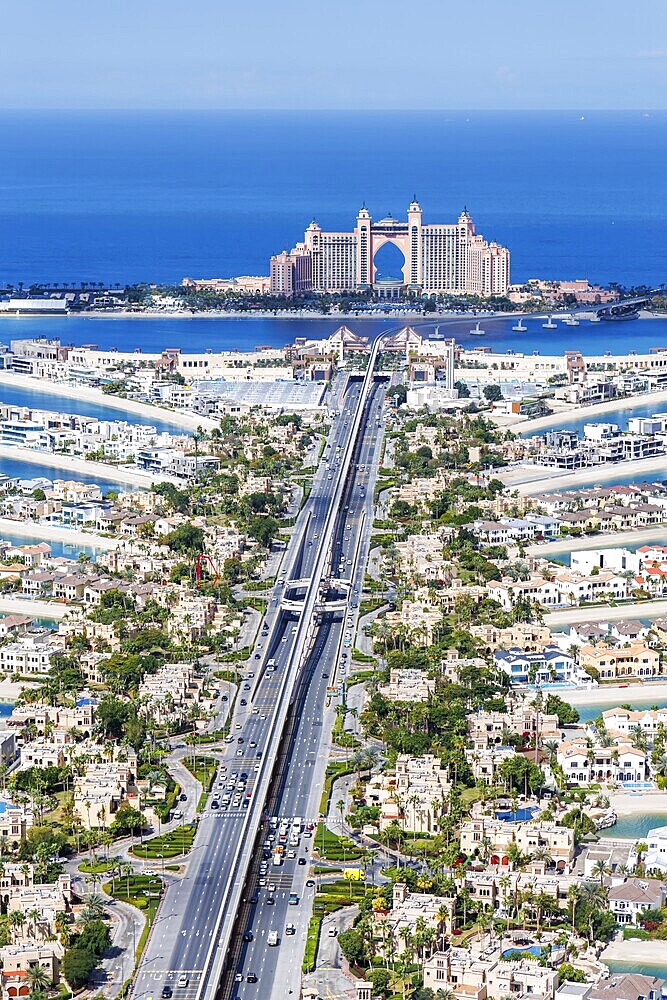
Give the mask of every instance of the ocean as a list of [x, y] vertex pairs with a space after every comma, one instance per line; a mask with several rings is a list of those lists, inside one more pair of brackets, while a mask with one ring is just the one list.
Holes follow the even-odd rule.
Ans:
[[298, 241], [314, 215], [325, 229], [350, 230], [364, 200], [374, 217], [403, 216], [414, 193], [421, 200], [425, 222], [452, 222], [466, 205], [482, 234], [511, 248], [513, 281], [538, 276], [659, 285], [667, 275], [667, 171], [667, 112], [627, 112], [371, 112], [20, 112], [0, 113], [0, 129], [7, 138], [0, 164], [0, 281], [178, 282], [186, 275], [206, 277], [267, 273], [269, 256]]

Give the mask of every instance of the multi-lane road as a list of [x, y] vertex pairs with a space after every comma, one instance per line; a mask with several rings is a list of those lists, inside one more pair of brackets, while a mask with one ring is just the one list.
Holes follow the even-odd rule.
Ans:
[[[137, 972], [132, 997], [153, 1000], [171, 991], [175, 1000], [213, 1000], [219, 992], [243, 999], [298, 994], [301, 963], [313, 889], [309, 887], [311, 838], [304, 831], [294, 857], [275, 868], [270, 859], [265, 885], [258, 885], [257, 856], [268, 830], [263, 809], [281, 818], [299, 816], [307, 823], [317, 819], [334, 705], [326, 688], [342, 682], [348, 665], [372, 524], [373, 488], [381, 441], [384, 388], [369, 377], [346, 383], [311, 493], [297, 520], [239, 695], [215, 790], [201, 819], [186, 877], [169, 886]], [[339, 597], [328, 611], [321, 582], [332, 578], [344, 581], [328, 588]], [[272, 947], [266, 942], [270, 930], [278, 931], [279, 944]], [[295, 935], [284, 935], [288, 921], [297, 926]], [[229, 804], [224, 801], [225, 787], [232, 785]], [[289, 904], [289, 892], [295, 892], [299, 903]]]

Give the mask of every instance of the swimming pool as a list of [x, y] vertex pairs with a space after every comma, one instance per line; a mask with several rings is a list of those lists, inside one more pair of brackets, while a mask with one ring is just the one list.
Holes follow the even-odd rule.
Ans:
[[504, 822], [515, 822], [531, 820], [536, 810], [533, 807], [519, 808], [515, 811], [504, 811], [496, 812], [496, 818]]

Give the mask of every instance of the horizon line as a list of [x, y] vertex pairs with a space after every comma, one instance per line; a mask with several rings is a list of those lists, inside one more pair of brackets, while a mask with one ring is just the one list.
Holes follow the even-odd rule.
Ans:
[[533, 113], [552, 114], [567, 113], [590, 114], [624, 113], [631, 114], [661, 114], [667, 112], [667, 107], [640, 106], [636, 107], [592, 107], [578, 106], [553, 108], [535, 107], [496, 108], [480, 107], [433, 108], [387, 107], [383, 108], [339, 107], [280, 108], [274, 107], [225, 107], [203, 106], [182, 107], [176, 106], [141, 106], [102, 105], [98, 106], [60, 106], [56, 107], [30, 106], [0, 106], [0, 113], [59, 113], [112, 112], [135, 113], [157, 112], [168, 113], [236, 113], [240, 114], [257, 113], [296, 114], [331, 113], [362, 114], [400, 114], [407, 113], [420, 115], [433, 114], [510, 114]]

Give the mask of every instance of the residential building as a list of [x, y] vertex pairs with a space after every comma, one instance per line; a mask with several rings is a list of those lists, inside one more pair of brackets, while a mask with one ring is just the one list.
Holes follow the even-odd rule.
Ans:
[[514, 684], [547, 684], [555, 682], [578, 685], [588, 683], [591, 679], [577, 664], [572, 655], [553, 644], [538, 652], [526, 653], [519, 649], [497, 650], [494, 654], [494, 664], [509, 676]]
[[663, 882], [656, 878], [619, 877], [611, 876], [611, 885], [608, 891], [608, 907], [619, 924], [630, 924], [637, 925], [642, 914], [647, 910], [659, 910], [667, 901], [667, 888]]
[[426, 702], [435, 689], [435, 680], [431, 678], [423, 671], [416, 669], [391, 669], [388, 684], [378, 685], [378, 693], [391, 701]]
[[612, 784], [627, 782], [634, 783], [647, 781], [648, 773], [648, 762], [646, 752], [634, 746], [627, 740], [611, 746], [591, 745], [591, 740], [584, 736], [563, 742], [558, 748], [556, 754], [557, 761], [562, 769], [568, 785], [587, 785], [593, 782], [601, 782]]
[[379, 830], [383, 831], [394, 822], [411, 831], [432, 834], [438, 831], [438, 819], [446, 810], [446, 799], [451, 787], [448, 769], [442, 767], [439, 758], [429, 755], [414, 757], [407, 754], [401, 754], [397, 757], [395, 769], [372, 777], [366, 788], [366, 800], [368, 805], [380, 805]]
[[579, 663], [582, 668], [592, 668], [597, 671], [600, 679], [635, 677], [652, 677], [660, 674], [660, 659], [658, 651], [649, 647], [645, 642], [637, 641], [621, 647], [602, 642], [594, 646], [590, 645], [582, 646], [579, 652]]

